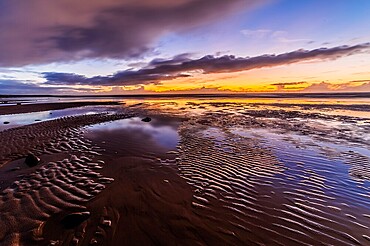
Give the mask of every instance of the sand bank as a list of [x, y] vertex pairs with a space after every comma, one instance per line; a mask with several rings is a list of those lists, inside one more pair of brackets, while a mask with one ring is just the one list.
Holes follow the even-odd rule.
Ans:
[[89, 102], [69, 102], [51, 103], [29, 104], [18, 105], [2, 106], [0, 108], [0, 115], [13, 114], [27, 113], [34, 112], [52, 110], [56, 110], [68, 108], [79, 107], [87, 106], [102, 105], [120, 105], [120, 103], [116, 102], [97, 102], [91, 101]]
[[[7, 130], [0, 132], [0, 140], [2, 147], [0, 151], [0, 161], [1, 165], [0, 178], [1, 199], [0, 206], [1, 217], [0, 242], [5, 245], [14, 245], [25, 244], [30, 245], [39, 244], [42, 237], [41, 229], [50, 216], [56, 213], [70, 209], [84, 209], [83, 202], [90, 199], [104, 188], [104, 184], [112, 182], [112, 180], [103, 176], [96, 171], [105, 163], [101, 160], [95, 159], [98, 155], [97, 150], [89, 141], [83, 138], [81, 130], [83, 126], [130, 117], [126, 114], [94, 114], [63, 118], [34, 124], [22, 127]], [[31, 152], [41, 157], [41, 163], [35, 167], [29, 167], [24, 162], [24, 157]]]

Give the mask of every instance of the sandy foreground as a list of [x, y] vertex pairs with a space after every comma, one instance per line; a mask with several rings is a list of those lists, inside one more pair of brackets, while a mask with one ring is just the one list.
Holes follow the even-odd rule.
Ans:
[[[288, 110], [257, 109], [248, 111], [242, 104], [189, 104], [174, 111], [172, 105], [150, 103], [117, 108], [116, 113], [100, 113], [60, 118], [5, 130], [0, 132], [0, 210], [0, 244], [5, 245], [205, 245], [317, 245], [322, 243], [336, 245], [365, 245], [370, 243], [370, 208], [369, 160], [366, 133], [369, 129], [369, 120], [361, 118], [292, 112]], [[62, 109], [73, 104], [40, 105], [31, 108], [37, 110]], [[28, 166], [24, 159], [30, 152], [42, 160], [35, 166]], [[16, 106], [2, 106], [3, 112], [16, 112]], [[150, 122], [141, 121], [146, 116], [151, 118]], [[343, 125], [335, 125], [333, 121], [340, 121]], [[74, 107], [84, 106], [74, 103]]]

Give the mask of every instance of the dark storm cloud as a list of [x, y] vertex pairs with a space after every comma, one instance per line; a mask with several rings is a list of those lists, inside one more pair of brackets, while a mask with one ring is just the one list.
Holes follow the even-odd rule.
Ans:
[[311, 50], [301, 50], [275, 55], [265, 55], [253, 57], [246, 57], [224, 56], [217, 58], [211, 56], [207, 56], [195, 61], [185, 63], [184, 66], [186, 66], [190, 69], [202, 69], [205, 73], [220, 72], [234, 72], [264, 67], [269, 67], [290, 64], [307, 60], [320, 59], [318, 60], [335, 59], [345, 56], [347, 56], [370, 50], [370, 43], [365, 43], [352, 46], [341, 46], [330, 48], [323, 48]]
[[170, 0], [149, 0], [145, 1], [127, 0], [52, 0], [5, 0], [0, 2], [0, 66], [16, 66], [83, 59], [88, 58], [128, 58], [141, 55], [152, 48], [153, 43], [164, 34], [171, 32], [181, 32], [220, 20], [227, 15], [236, 11], [248, 9], [266, 0], [180, 0], [176, 1]]
[[185, 53], [177, 55], [171, 59], [159, 59], [161, 58], [154, 59], [149, 63], [148, 67], [154, 67], [162, 65], [176, 65], [180, 64], [184, 62], [191, 61], [191, 54], [187, 53]]
[[77, 74], [61, 73], [55, 73], [51, 72], [43, 74], [47, 81], [46, 84], [61, 85], [73, 85], [77, 84], [86, 85], [132, 85], [153, 83], [157, 83], [161, 81], [190, 76], [189, 72], [197, 71], [205, 74], [216, 73], [227, 73], [243, 71], [259, 68], [277, 66], [290, 64], [310, 60], [320, 60], [335, 59], [367, 51], [370, 49], [370, 43], [365, 43], [352, 46], [342, 46], [330, 48], [323, 48], [312, 50], [301, 50], [275, 55], [265, 55], [253, 57], [236, 57], [231, 55], [227, 55], [219, 57], [210, 56], [205, 56], [199, 59], [189, 59], [188, 56], [177, 56], [172, 59], [166, 60], [155, 60], [149, 63], [149, 65], [139, 70], [127, 70], [119, 72], [111, 76], [99, 76], [88, 78]]
[[88, 80], [88, 78], [82, 75], [75, 74], [71, 73], [60, 73], [48, 72], [50, 73], [45, 73], [43, 74], [45, 78], [49, 81], [53, 81], [55, 85], [56, 84], [74, 84], [78, 85], [79, 84], [83, 84], [84, 81]]
[[111, 76], [97, 76], [89, 78], [81, 75], [70, 73], [44, 72], [43, 75], [46, 80], [45, 84], [54, 85], [91, 85], [104, 86], [135, 85], [139, 84], [158, 83], [163, 80], [169, 80], [181, 77], [188, 77], [191, 75], [183, 74], [178, 74], [174, 75], [166, 74], [152, 74], [147, 70], [132, 71], [128, 70], [117, 73]]

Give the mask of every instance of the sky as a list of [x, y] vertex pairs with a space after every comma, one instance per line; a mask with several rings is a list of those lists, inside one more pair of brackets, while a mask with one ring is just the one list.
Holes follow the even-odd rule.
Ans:
[[343, 92], [370, 92], [370, 0], [206, 0], [148, 0], [144, 1], [128, 0], [26, 0], [0, 0], [0, 94], [34, 94], [101, 95], [173, 93], [177, 94], [236, 93]]

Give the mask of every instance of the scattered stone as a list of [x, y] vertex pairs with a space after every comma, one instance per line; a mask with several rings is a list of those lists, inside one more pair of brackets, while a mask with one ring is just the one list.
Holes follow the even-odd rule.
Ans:
[[66, 229], [71, 229], [79, 225], [90, 217], [90, 212], [86, 211], [84, 212], [80, 212], [72, 213], [64, 217], [61, 222]]
[[35, 121], [42, 121], [39, 119], [35, 119]]
[[77, 246], [79, 242], [79, 239], [75, 237], [72, 239], [71, 245], [73, 246]]
[[150, 122], [151, 120], [151, 118], [150, 117], [146, 117], [141, 120], [144, 122]]
[[111, 220], [103, 220], [101, 223], [101, 225], [108, 227], [111, 227], [112, 223]]
[[59, 245], [59, 241], [57, 240], [58, 241], [52, 240], [50, 240], [49, 243], [50, 246], [54, 246]]
[[92, 240], [91, 238], [90, 245], [97, 245], [98, 244], [97, 240], [93, 238]]
[[99, 230], [95, 232], [94, 235], [99, 237], [103, 237], [104, 235], [104, 233], [100, 230]]
[[6, 121], [4, 122], [2, 123], [4, 124], [9, 124], [11, 122]]
[[40, 161], [40, 158], [39, 158], [33, 154], [31, 153], [29, 154], [28, 155], [25, 160], [25, 162], [28, 166], [33, 167], [37, 165]]

